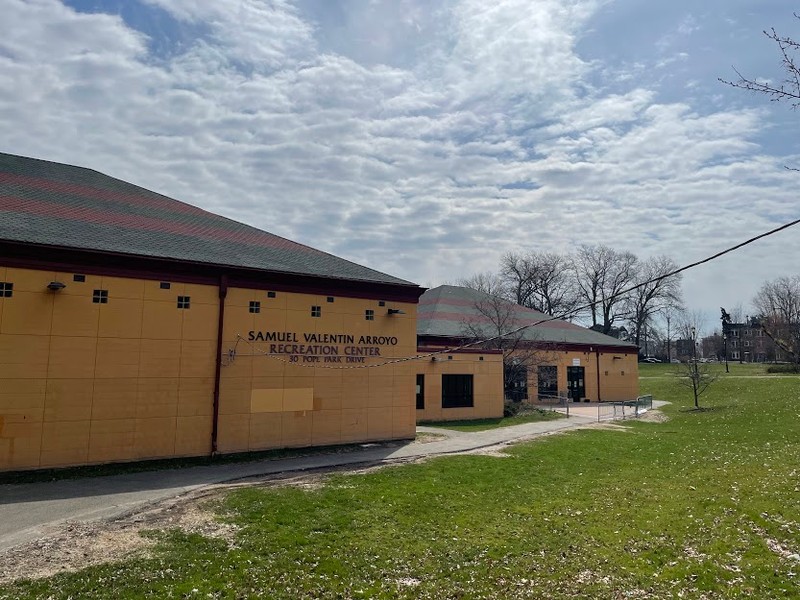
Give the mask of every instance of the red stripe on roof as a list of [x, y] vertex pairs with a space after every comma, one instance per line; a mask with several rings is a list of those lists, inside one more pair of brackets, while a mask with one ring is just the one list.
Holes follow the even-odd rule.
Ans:
[[198, 225], [165, 221], [161, 219], [129, 214], [109, 213], [82, 207], [69, 206], [53, 203], [0, 195], [0, 211], [16, 211], [34, 215], [129, 228], [131, 229], [184, 235], [196, 238], [219, 240], [247, 245], [278, 248], [295, 251], [320, 252], [311, 248], [258, 230], [236, 231], [224, 230], [206, 225]]
[[73, 195], [81, 197], [120, 203], [125, 203], [162, 209], [173, 212], [187, 214], [213, 216], [208, 212], [196, 207], [171, 199], [135, 194], [105, 190], [84, 185], [55, 181], [42, 178], [6, 173], [0, 173], [0, 183], [7, 183], [50, 192]]

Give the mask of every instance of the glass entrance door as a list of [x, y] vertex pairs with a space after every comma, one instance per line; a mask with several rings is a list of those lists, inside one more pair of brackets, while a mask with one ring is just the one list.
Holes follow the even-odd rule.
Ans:
[[583, 397], [585, 397], [585, 367], [569, 366], [567, 369], [567, 381], [569, 396], [574, 402], [580, 402]]

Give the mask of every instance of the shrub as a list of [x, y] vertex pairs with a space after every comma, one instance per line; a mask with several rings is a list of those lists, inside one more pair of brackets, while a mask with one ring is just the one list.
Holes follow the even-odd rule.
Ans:
[[517, 415], [521, 411], [522, 407], [522, 403], [517, 401], [505, 400], [504, 405], [503, 417], [512, 417]]
[[766, 369], [767, 373], [800, 373], [800, 365], [790, 363], [788, 364], [779, 364], [771, 365]]

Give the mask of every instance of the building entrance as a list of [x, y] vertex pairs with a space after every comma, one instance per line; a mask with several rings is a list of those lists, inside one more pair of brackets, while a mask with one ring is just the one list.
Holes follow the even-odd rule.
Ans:
[[580, 402], [585, 395], [585, 368], [576, 366], [567, 366], [567, 384], [569, 396], [574, 402]]

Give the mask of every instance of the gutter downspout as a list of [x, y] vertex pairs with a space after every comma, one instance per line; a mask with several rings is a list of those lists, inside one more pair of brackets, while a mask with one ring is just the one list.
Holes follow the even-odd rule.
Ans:
[[211, 456], [217, 455], [218, 445], [218, 431], [220, 388], [224, 321], [225, 304], [228, 288], [228, 282], [227, 275], [221, 274], [219, 282], [219, 301], [218, 324], [216, 356], [215, 375], [213, 397], [213, 413], [211, 441]]
[[601, 387], [600, 364], [600, 352], [598, 348], [596, 351], [596, 368], [597, 386], [597, 390], [598, 402], [602, 402], [601, 395]]

